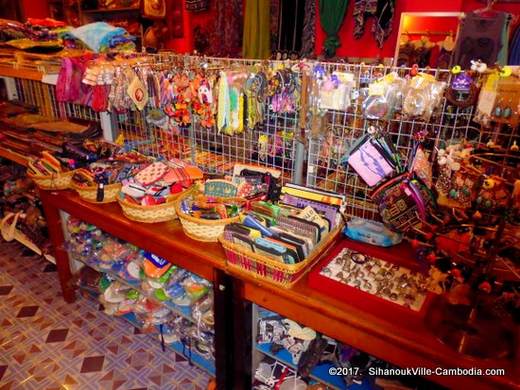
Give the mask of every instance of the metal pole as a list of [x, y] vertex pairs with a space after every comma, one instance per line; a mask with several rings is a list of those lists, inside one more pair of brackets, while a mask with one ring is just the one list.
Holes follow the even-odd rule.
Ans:
[[305, 161], [305, 145], [299, 140], [295, 140], [295, 161], [293, 181], [295, 183], [301, 185], [303, 184], [303, 168]]

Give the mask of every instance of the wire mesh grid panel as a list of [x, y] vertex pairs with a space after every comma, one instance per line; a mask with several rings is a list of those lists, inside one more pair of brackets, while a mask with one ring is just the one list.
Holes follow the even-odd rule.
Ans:
[[190, 159], [191, 155], [191, 146], [188, 134], [188, 129], [169, 130], [161, 128], [146, 121], [147, 109], [140, 111], [127, 111], [123, 113], [113, 113], [118, 133], [123, 135], [125, 142], [127, 148], [136, 150], [144, 155], [156, 157]]
[[253, 130], [245, 130], [242, 134], [228, 135], [220, 133], [216, 128], [205, 128], [196, 122], [193, 127], [192, 134], [194, 146], [196, 152], [193, 157], [196, 164], [208, 173], [230, 173], [235, 163], [240, 163], [265, 166], [281, 171], [283, 182], [292, 181], [295, 167], [295, 136], [298, 123], [298, 113], [275, 113], [269, 109], [269, 103], [265, 101], [265, 113], [263, 122]]
[[52, 118], [67, 119], [75, 119], [89, 121], [99, 122], [99, 114], [87, 106], [80, 104], [58, 102], [56, 95], [56, 86], [51, 84], [44, 83], [40, 81], [22, 79], [16, 78], [15, 83], [19, 102], [35, 107], [39, 114]]
[[[457, 139], [478, 140], [481, 136], [480, 128], [472, 122], [473, 107], [463, 109], [448, 105], [444, 97], [438, 108], [432, 115], [429, 121], [406, 118], [398, 113], [390, 120], [368, 120], [362, 114], [363, 93], [360, 96], [352, 100], [349, 109], [344, 111], [324, 110], [321, 135], [310, 138], [308, 149], [307, 176], [307, 185], [331, 191], [345, 194], [347, 199], [346, 215], [369, 219], [379, 219], [377, 208], [370, 198], [370, 189], [363, 180], [345, 161], [345, 156], [357, 141], [373, 126], [381, 129], [390, 136], [405, 164], [410, 156], [414, 143], [414, 134], [423, 130], [428, 130], [427, 140], [423, 143], [425, 150], [431, 152], [444, 143]], [[367, 88], [370, 82], [391, 72], [395, 72], [403, 77], [410, 69], [373, 66], [338, 64], [330, 64], [326, 70], [353, 73], [357, 88]], [[450, 74], [445, 70], [429, 71], [435, 78], [449, 82]]]
[[[175, 157], [189, 159], [207, 173], [214, 174], [231, 174], [235, 163], [251, 164], [270, 167], [282, 171], [282, 181], [292, 181], [295, 167], [295, 136], [298, 125], [298, 112], [287, 113], [275, 112], [271, 109], [271, 98], [267, 97], [262, 101], [263, 117], [259, 124], [253, 129], [245, 129], [232, 135], [219, 131], [216, 126], [203, 126], [198, 116], [192, 113], [190, 117], [190, 124], [186, 126], [164, 126], [170, 129], [165, 129], [155, 126], [147, 117], [153, 108], [150, 103], [143, 111], [131, 111], [115, 114], [117, 130], [122, 133], [127, 146], [136, 148], [141, 153], [154, 156]], [[164, 64], [173, 61], [185, 62], [179, 66], [187, 69], [200, 68], [200, 61], [204, 61], [210, 68], [227, 69], [254, 65], [258, 61], [238, 59], [206, 58], [202, 59], [193, 57], [159, 55], [154, 58], [156, 64]], [[149, 90], [150, 102], [153, 98]], [[194, 58], [198, 63], [193, 64]]]
[[[293, 181], [296, 164], [303, 164], [303, 161], [297, 161], [295, 153], [295, 138], [298, 128], [298, 107], [292, 112], [274, 111], [272, 104], [272, 97], [264, 97], [262, 104], [263, 117], [259, 124], [252, 129], [248, 129], [239, 134], [229, 135], [219, 132], [216, 127], [208, 128], [195, 121], [190, 135], [193, 141], [196, 152], [194, 158], [197, 165], [207, 172], [214, 173], [229, 173], [235, 163], [240, 163], [264, 166], [278, 170], [282, 172], [282, 182]], [[205, 58], [211, 66], [219, 66], [227, 69], [235, 67], [260, 65], [258, 61], [245, 59]], [[282, 65], [273, 61], [270, 65], [274, 68]]]
[[127, 147], [135, 149], [141, 153], [155, 157], [178, 158], [189, 160], [198, 166], [207, 173], [214, 174], [231, 174], [235, 164], [240, 163], [264, 166], [282, 171], [282, 181], [291, 181], [293, 177], [295, 154], [295, 131], [298, 122], [297, 114], [276, 114], [267, 110], [264, 123], [255, 130], [247, 130], [240, 134], [230, 135], [219, 133], [215, 127], [208, 128], [203, 126], [194, 117], [191, 126], [182, 127], [175, 131], [163, 129], [146, 122], [146, 111], [130, 111], [116, 115], [118, 130], [123, 134]]
[[479, 137], [478, 141], [481, 143], [487, 144], [491, 142], [492, 144], [499, 145], [505, 149], [509, 149], [516, 146], [520, 146], [520, 139], [519, 126], [512, 126], [508, 124], [494, 122], [488, 126], [482, 127]]

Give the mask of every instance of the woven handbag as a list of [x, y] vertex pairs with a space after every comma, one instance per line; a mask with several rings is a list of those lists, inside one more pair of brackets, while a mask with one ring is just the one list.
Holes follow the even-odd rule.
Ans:
[[371, 196], [372, 200], [377, 204], [380, 214], [384, 223], [393, 230], [399, 232], [403, 232], [413, 228], [420, 228], [429, 208], [433, 203], [433, 198], [427, 187], [418, 179], [411, 179], [409, 175], [405, 173], [388, 180], [373, 190]]

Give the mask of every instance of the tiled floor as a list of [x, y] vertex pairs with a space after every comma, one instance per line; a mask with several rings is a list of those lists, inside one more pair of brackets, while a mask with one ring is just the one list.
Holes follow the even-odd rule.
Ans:
[[23, 256], [19, 244], [0, 242], [0, 390], [18, 389], [57, 390], [163, 389], [175, 390], [205, 389], [209, 378], [207, 374], [195, 367], [189, 365], [185, 359], [170, 351], [162, 352], [159, 342], [152, 335], [142, 334], [122, 319], [109, 317], [99, 310], [99, 304], [81, 297], [73, 304], [66, 304], [61, 296], [57, 275], [53, 265], [37, 257]]

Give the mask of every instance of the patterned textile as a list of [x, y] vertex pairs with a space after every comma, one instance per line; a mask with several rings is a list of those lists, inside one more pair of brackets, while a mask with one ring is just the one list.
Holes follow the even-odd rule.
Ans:
[[355, 39], [359, 39], [363, 36], [365, 29], [365, 18], [375, 15], [377, 8], [377, 0], [355, 0], [353, 14], [355, 26], [354, 27], [354, 35]]
[[270, 5], [270, 9], [271, 21], [270, 19], [271, 51], [273, 52], [280, 49], [278, 44], [279, 36], [280, 11], [281, 6], [280, 1], [282, 0], [271, 0]]
[[392, 25], [394, 16], [395, 6], [395, 0], [379, 0], [377, 5], [376, 20], [373, 26], [372, 31], [378, 47], [382, 47], [384, 42], [388, 37], [392, 30]]
[[365, 24], [370, 17], [374, 17], [374, 23], [372, 29], [372, 31], [378, 47], [382, 47], [384, 42], [388, 37], [392, 30], [392, 25], [394, 17], [395, 5], [395, 0], [355, 0], [353, 15], [355, 24], [354, 29], [354, 35], [355, 39], [359, 39], [363, 36], [365, 29]]
[[244, 22], [243, 47], [242, 54], [244, 58], [268, 59], [270, 55], [270, 25], [271, 21], [270, 14], [270, 0], [247, 0], [245, 8]]
[[311, 58], [315, 56], [315, 39], [316, 33], [315, 29], [316, 19], [316, 4], [315, 0], [305, 0], [305, 12], [303, 29], [302, 38], [302, 48], [299, 55], [303, 58]]
[[243, 0], [218, 0], [216, 3], [217, 14], [214, 32], [211, 40], [212, 44], [209, 50], [211, 55], [218, 56], [239, 57], [242, 51], [243, 19]]

